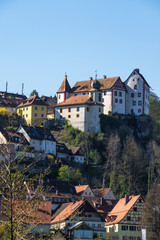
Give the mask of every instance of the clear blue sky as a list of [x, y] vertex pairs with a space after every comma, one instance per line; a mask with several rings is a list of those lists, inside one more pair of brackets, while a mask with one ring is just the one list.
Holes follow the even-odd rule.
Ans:
[[8, 92], [21, 93], [21, 86], [24, 82], [24, 93], [28, 96], [33, 89], [36, 89], [40, 95], [54, 96], [63, 81], [65, 72], [67, 72], [69, 82], [72, 87], [76, 81], [87, 80], [90, 76], [94, 77], [96, 69], [99, 79], [105, 74], [109, 77], [120, 76], [123, 82], [127, 78], [134, 68], [138, 68], [158, 96], [160, 96], [160, 0], [117, 0], [0, 0], [0, 90], [5, 92], [5, 83], [8, 82]]

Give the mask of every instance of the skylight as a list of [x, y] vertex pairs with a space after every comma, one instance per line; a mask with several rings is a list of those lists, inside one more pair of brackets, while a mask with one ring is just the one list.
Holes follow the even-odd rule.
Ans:
[[73, 206], [71, 210], [74, 210], [79, 204], [80, 203], [76, 204], [77, 205]]

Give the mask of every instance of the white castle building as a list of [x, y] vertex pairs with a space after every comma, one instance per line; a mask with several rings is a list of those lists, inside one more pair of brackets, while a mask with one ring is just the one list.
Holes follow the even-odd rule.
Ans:
[[116, 113], [121, 114], [133, 114], [138, 115], [145, 114], [149, 114], [149, 103], [150, 87], [144, 77], [139, 73], [139, 69], [135, 69], [130, 75], [125, 82], [122, 82], [121, 77], [116, 77], [108, 78], [104, 75], [102, 79], [97, 79], [97, 75], [94, 80], [91, 78], [85, 81], [79, 81], [71, 88], [68, 82], [66, 74], [63, 82], [61, 86], [57, 92], [57, 105], [55, 109], [55, 120], [57, 119], [66, 118], [70, 122], [72, 126], [81, 130], [82, 131], [90, 131], [96, 133], [100, 133], [100, 114]]

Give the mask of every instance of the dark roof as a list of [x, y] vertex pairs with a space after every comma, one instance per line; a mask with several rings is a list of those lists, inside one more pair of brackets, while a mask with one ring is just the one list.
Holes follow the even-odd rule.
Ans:
[[76, 195], [75, 187], [73, 185], [66, 181], [55, 180], [51, 180], [48, 182], [49, 181], [44, 182], [44, 188], [49, 190], [46, 190], [51, 193], [56, 193], [56, 191], [59, 193], [65, 193], [69, 194]]
[[56, 141], [54, 137], [48, 128], [41, 127], [35, 126], [28, 126], [22, 125], [21, 127], [25, 130], [31, 139], [44, 140]]
[[56, 145], [56, 149], [57, 153], [71, 154], [71, 152], [64, 143], [57, 143]]
[[37, 105], [48, 106], [48, 104], [44, 102], [41, 98], [35, 95], [34, 96], [27, 98], [24, 102], [20, 104], [17, 108], [27, 106], [33, 105]]
[[0, 98], [4, 98], [15, 99], [21, 99], [25, 100], [27, 97], [24, 95], [20, 94], [16, 93], [18, 94], [6, 92], [0, 91]]
[[22, 133], [12, 132], [10, 132], [5, 129], [0, 128], [0, 131], [5, 138], [8, 142], [17, 143], [26, 145], [30, 145], [29, 143]]
[[96, 197], [101, 197], [105, 198], [108, 193], [109, 192], [111, 188], [95, 188], [97, 189], [92, 189], [93, 192]]

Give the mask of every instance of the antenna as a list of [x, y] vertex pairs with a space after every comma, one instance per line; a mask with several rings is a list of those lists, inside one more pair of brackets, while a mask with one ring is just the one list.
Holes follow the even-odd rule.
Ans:
[[8, 82], [6, 82], [6, 93], [8, 89]]
[[24, 83], [22, 83], [22, 94], [23, 96], [24, 84]]
[[97, 80], [97, 70], [95, 70], [95, 80]]

